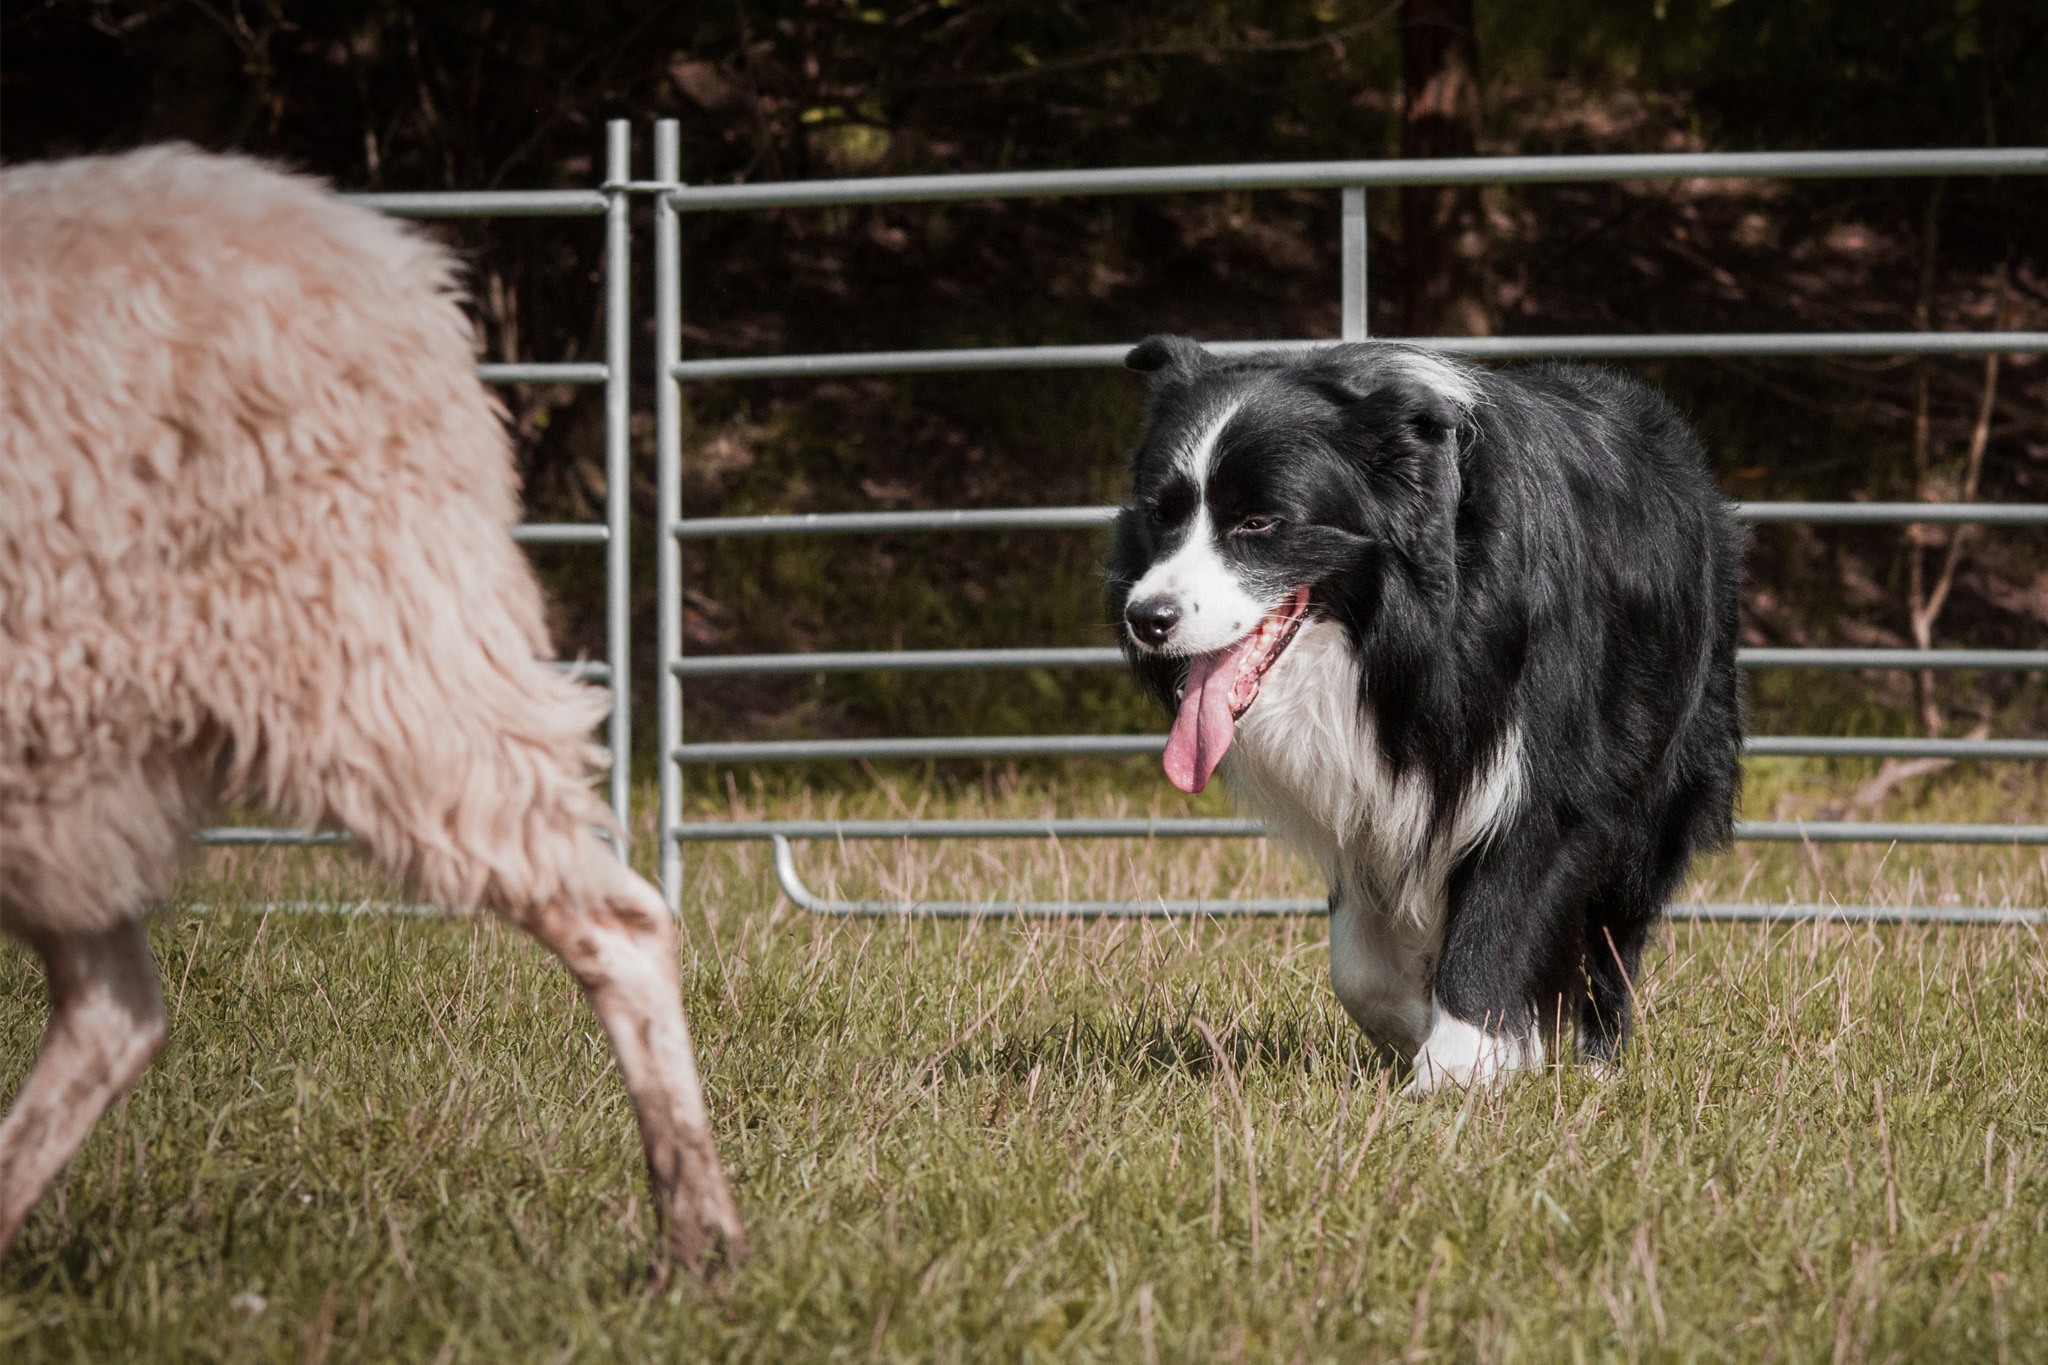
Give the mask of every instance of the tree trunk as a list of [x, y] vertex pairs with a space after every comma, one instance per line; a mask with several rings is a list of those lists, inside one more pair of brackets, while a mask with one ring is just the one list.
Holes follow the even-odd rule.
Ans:
[[[1489, 334], [1492, 330], [1485, 267], [1485, 215], [1479, 186], [1410, 186], [1401, 190], [1403, 329], [1408, 336]], [[1405, 107], [1402, 149], [1404, 159], [1474, 155], [1480, 116], [1476, 42], [1472, 0], [1401, 0], [1401, 14]]]

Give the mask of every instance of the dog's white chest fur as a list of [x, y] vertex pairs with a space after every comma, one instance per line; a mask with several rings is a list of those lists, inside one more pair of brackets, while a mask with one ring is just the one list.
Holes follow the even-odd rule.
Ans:
[[1371, 716], [1362, 705], [1358, 658], [1340, 625], [1320, 619], [1306, 624], [1266, 679], [1255, 705], [1239, 720], [1224, 771], [1233, 794], [1318, 865], [1332, 889], [1332, 973], [1339, 1000], [1376, 1040], [1412, 1054], [1431, 1028], [1430, 984], [1443, 931], [1448, 873], [1458, 857], [1488, 835], [1512, 809], [1521, 788], [1520, 733], [1511, 730], [1495, 760], [1478, 776], [1443, 828], [1437, 828], [1430, 785], [1418, 770], [1397, 774], [1382, 751]]

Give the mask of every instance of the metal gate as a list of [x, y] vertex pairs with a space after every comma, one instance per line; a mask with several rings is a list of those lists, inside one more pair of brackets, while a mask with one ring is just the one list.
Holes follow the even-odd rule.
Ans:
[[[686, 539], [1101, 527], [1116, 513], [1110, 506], [686, 518], [681, 504], [680, 385], [701, 380], [1118, 366], [1129, 344], [958, 349], [684, 360], [680, 352], [681, 219], [685, 214], [753, 209], [1124, 193], [1323, 188], [1340, 195], [1342, 340], [1366, 337], [1366, 187], [1688, 178], [2041, 174], [2048, 171], [2048, 149], [1524, 157], [1180, 167], [896, 177], [695, 187], [681, 182], [677, 123], [663, 120], [655, 129], [660, 813], [662, 887], [672, 906], [680, 907], [683, 843], [768, 839], [782, 890], [804, 909], [830, 914], [1122, 916], [1312, 913], [1326, 909], [1322, 900], [1005, 902], [999, 901], [831, 901], [812, 894], [796, 870], [793, 840], [1226, 837], [1264, 834], [1257, 821], [1204, 819], [684, 821], [681, 784], [685, 765], [828, 759], [1157, 754], [1163, 735], [1033, 735], [718, 743], [683, 742], [682, 680], [712, 675], [1124, 665], [1115, 648], [995, 649], [684, 657], [681, 630], [681, 542]], [[1913, 332], [1436, 338], [1420, 342], [1450, 354], [1483, 358], [2012, 353], [2048, 351], [2048, 333]], [[1809, 503], [1742, 503], [1737, 513], [1748, 522], [1869, 523], [1945, 522], [2048, 526], [2048, 505]], [[2048, 668], [2048, 650], [1743, 649], [1742, 668]], [[1740, 822], [1738, 840], [2048, 843], [2048, 825]], [[2048, 740], [1869, 739], [1797, 735], [1751, 737], [1750, 754], [2048, 760]], [[1970, 920], [2041, 917], [1987, 908], [1794, 907], [1753, 905], [1674, 905], [1673, 913], [1706, 918], [1759, 918], [1785, 915]], [[1221, 354], [1336, 343], [1304, 340], [1207, 343]]]
[[[792, 842], [825, 839], [1201, 838], [1262, 836], [1258, 821], [1219, 819], [936, 820], [693, 822], [682, 819], [682, 771], [690, 764], [869, 758], [961, 758], [1158, 754], [1163, 735], [1025, 735], [724, 743], [684, 743], [680, 690], [686, 677], [803, 672], [1123, 666], [1114, 648], [993, 649], [684, 657], [681, 628], [683, 540], [747, 536], [1102, 528], [1114, 507], [1008, 508], [686, 519], [681, 503], [681, 385], [704, 380], [1120, 366], [1129, 343], [685, 359], [681, 356], [681, 221], [685, 214], [797, 207], [1087, 195], [1319, 188], [1340, 196], [1342, 341], [1366, 337], [1367, 187], [1746, 177], [1785, 178], [2048, 174], [2048, 148], [1561, 156], [1197, 166], [892, 177], [735, 185], [686, 185], [681, 176], [678, 124], [656, 123], [652, 180], [632, 180], [630, 124], [608, 123], [605, 181], [594, 189], [342, 195], [392, 214], [422, 218], [603, 217], [604, 362], [482, 364], [483, 380], [605, 385], [605, 521], [520, 526], [522, 543], [605, 546], [605, 661], [564, 666], [611, 686], [609, 803], [623, 826], [630, 818], [629, 616], [630, 196], [654, 200], [656, 376], [659, 860], [664, 895], [679, 907], [684, 843], [762, 839], [772, 844], [781, 889], [806, 910], [832, 914], [1132, 916], [1321, 913], [1322, 900], [838, 902], [817, 897], [800, 880]], [[1446, 353], [1484, 359], [2048, 353], [2048, 335], [2035, 331], [1557, 336], [1414, 339]], [[1737, 514], [1749, 522], [2048, 525], [2048, 504], [1740, 503]], [[1738, 840], [2048, 844], [2048, 825], [1750, 821], [1737, 824]], [[1741, 649], [1742, 668], [2048, 669], [2047, 650]], [[2048, 760], [2048, 740], [1877, 739], [1795, 735], [1750, 737], [1748, 754]], [[1672, 913], [1710, 918], [2042, 919], [2042, 912], [1965, 907], [1689, 905]], [[218, 828], [200, 832], [204, 844], [342, 843], [346, 835], [301, 830]], [[1330, 346], [1329, 340], [1209, 342], [1216, 353]]]

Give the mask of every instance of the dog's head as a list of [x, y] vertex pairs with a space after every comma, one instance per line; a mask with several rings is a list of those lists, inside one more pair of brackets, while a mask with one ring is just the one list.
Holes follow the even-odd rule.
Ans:
[[1131, 459], [1132, 499], [1118, 519], [1109, 571], [1109, 606], [1134, 661], [1163, 692], [1169, 671], [1179, 691], [1166, 771], [1183, 790], [1200, 791], [1228, 744], [1235, 719], [1246, 712], [1307, 616], [1330, 607], [1325, 586], [1424, 539], [1426, 527], [1456, 505], [1458, 435], [1481, 396], [1477, 372], [1424, 350], [1390, 345], [1350, 345], [1314, 352], [1217, 357], [1185, 337], [1155, 336], [1134, 347], [1126, 364], [1154, 376], [1147, 432]]

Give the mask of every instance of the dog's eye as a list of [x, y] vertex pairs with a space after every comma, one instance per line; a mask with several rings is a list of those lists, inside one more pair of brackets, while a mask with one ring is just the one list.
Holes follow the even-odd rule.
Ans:
[[1267, 516], [1252, 516], [1242, 520], [1232, 529], [1232, 533], [1238, 535], [1256, 535], [1268, 533], [1276, 529], [1280, 524], [1278, 518]]
[[1186, 479], [1176, 478], [1166, 483], [1152, 498], [1148, 510], [1154, 524], [1163, 527], [1177, 525], [1193, 514], [1197, 500], [1197, 491]]

